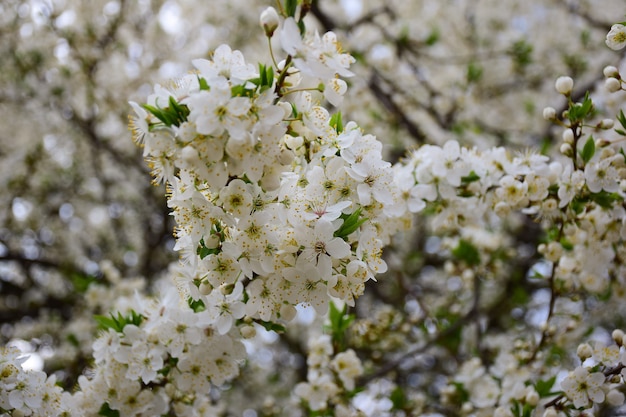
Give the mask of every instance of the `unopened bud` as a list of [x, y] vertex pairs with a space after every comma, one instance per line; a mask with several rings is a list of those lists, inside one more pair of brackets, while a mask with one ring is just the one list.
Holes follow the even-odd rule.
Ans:
[[550, 407], [546, 409], [543, 414], [543, 417], [558, 417], [558, 412], [552, 407]]
[[213, 287], [208, 280], [203, 280], [200, 285], [198, 289], [201, 294], [204, 295], [208, 295], [212, 292], [213, 288]]
[[526, 403], [530, 405], [531, 406], [535, 406], [537, 405], [539, 401], [539, 397], [538, 393], [534, 390], [531, 390], [526, 394], [525, 399]]
[[260, 18], [260, 23], [263, 28], [267, 37], [272, 37], [274, 32], [277, 28], [279, 26], [280, 22], [279, 16], [275, 8], [271, 7], [268, 7], [261, 13]]
[[570, 77], [566, 76], [562, 76], [556, 79], [555, 86], [556, 90], [561, 94], [565, 95], [569, 95], [572, 91], [574, 83], [573, 79]]
[[604, 119], [599, 123], [598, 127], [601, 129], [609, 129], [613, 128], [614, 124], [614, 121], [611, 119], [606, 118], [608, 119]]
[[624, 332], [620, 329], [615, 329], [612, 333], [612, 338], [616, 343], [619, 346], [621, 346], [623, 342], [624, 334]]
[[621, 81], [615, 78], [607, 78], [605, 82], [605, 87], [609, 92], [613, 93], [621, 90]]
[[556, 110], [552, 107], [545, 107], [543, 111], [543, 118], [546, 120], [554, 120], [556, 117]]
[[586, 343], [583, 343], [578, 346], [577, 351], [577, 356], [581, 359], [579, 360], [583, 361], [589, 358], [593, 355], [593, 351], [590, 345]]
[[562, 154], [566, 156], [572, 156], [573, 154], [573, 150], [572, 146], [568, 143], [563, 143], [560, 147], [559, 149]]
[[614, 66], [606, 66], [603, 70], [603, 72], [604, 76], [608, 78], [612, 77], [616, 78], [619, 77], [619, 73], [618, 69]]
[[615, 407], [623, 405], [625, 400], [625, 397], [623, 393], [614, 389], [612, 390], [611, 390], [607, 393], [606, 398], [608, 404]]
[[249, 339], [255, 336], [256, 334], [256, 330], [254, 326], [250, 325], [240, 326], [240, 332], [243, 338], [245, 339]]
[[565, 143], [570, 144], [570, 145], [574, 143], [574, 131], [573, 133], [572, 129], [565, 129], [562, 134], [562, 138]]

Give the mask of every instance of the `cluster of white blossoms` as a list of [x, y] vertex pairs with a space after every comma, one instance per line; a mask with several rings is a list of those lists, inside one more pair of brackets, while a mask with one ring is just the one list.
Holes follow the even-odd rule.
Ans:
[[[596, 293], [606, 290], [611, 276], [624, 277], [623, 264], [613, 262], [626, 235], [625, 213], [623, 208], [626, 165], [620, 141], [598, 140], [597, 151], [589, 150], [597, 145], [591, 138], [582, 160], [550, 161], [548, 157], [537, 153], [527, 152], [512, 156], [502, 147], [480, 151], [474, 148], [465, 148], [453, 141], [441, 147], [423, 146], [411, 154], [404, 164], [395, 166], [396, 180], [402, 191], [406, 209], [417, 213], [428, 207], [433, 214], [432, 221], [438, 231], [463, 229], [470, 230], [488, 229], [512, 211], [521, 211], [545, 223], [550, 240], [537, 249], [554, 265], [554, 276], [569, 289], [586, 289]], [[481, 246], [480, 234], [468, 233], [461, 238], [476, 246]], [[569, 128], [564, 136], [572, 134]], [[579, 146], [579, 154], [585, 146]]]
[[[443, 146], [424, 145], [393, 166], [383, 159], [382, 144], [352, 122], [344, 124], [339, 113], [332, 114], [318, 101], [339, 105], [348, 85], [338, 77], [348, 77], [353, 59], [342, 51], [334, 34], [307, 33], [296, 1], [287, 1], [281, 17], [270, 7], [260, 19], [268, 39], [277, 34], [286, 59], [267, 65], [251, 66], [241, 53], [222, 44], [210, 59], [193, 60], [195, 70], [165, 87], [157, 85], [144, 106], [132, 102], [131, 127], [157, 182], [168, 186], [168, 205], [177, 223], [175, 248], [182, 256], [173, 278], [177, 288], [165, 286], [154, 303], [138, 294], [131, 309], [96, 319], [104, 329], [93, 345], [93, 369], [79, 378], [75, 394], [64, 393], [46, 373], [25, 370], [17, 350], [0, 350], [0, 411], [21, 415], [151, 416], [171, 413], [181, 416], [217, 415], [210, 395], [237, 375], [247, 356], [243, 339], [253, 338], [259, 325], [279, 331], [297, 315], [297, 306], [309, 306], [322, 316], [330, 309], [332, 336], [323, 335], [309, 344], [307, 381], [295, 385], [293, 393], [309, 412], [340, 416], [392, 409], [389, 397], [373, 406], [375, 384], [365, 388], [367, 396], [359, 398], [357, 382], [366, 368], [355, 352], [339, 342], [350, 320], [336, 311], [332, 298], [352, 307], [368, 281], [388, 269], [381, 252], [395, 233], [410, 224], [413, 213], [423, 212], [431, 216], [430, 226], [453, 237], [446, 244], [465, 265], [481, 271], [480, 231], [494, 228], [512, 212], [521, 212], [540, 222], [547, 238], [537, 249], [550, 264], [546, 277], [552, 299], [581, 291], [603, 293], [613, 282], [625, 286], [626, 241], [626, 155], [622, 146], [626, 132], [626, 117], [621, 113], [617, 120], [624, 128], [608, 136], [612, 119], [590, 124], [594, 116], [592, 99], [572, 102], [573, 79], [558, 78], [555, 89], [568, 98], [568, 110], [561, 116], [548, 107], [543, 116], [564, 127], [560, 161], [531, 151], [512, 155], [503, 147], [480, 150], [449, 141]], [[478, 357], [465, 361], [442, 393], [443, 405], [459, 403], [462, 415], [528, 416], [541, 409], [544, 416], [568, 415], [604, 402], [623, 405], [624, 363], [623, 332], [612, 333], [617, 346], [580, 345], [577, 356], [584, 362], [560, 382], [562, 391], [553, 391], [557, 377], [540, 380], [529, 369], [546, 339], [545, 331], [529, 356], [516, 356], [500, 345], [494, 364], [488, 368]], [[619, 72], [610, 68], [604, 74], [621, 82]], [[606, 41], [620, 42], [615, 26]], [[606, 138], [594, 138], [589, 131], [607, 133]], [[512, 363], [530, 365], [519, 370]]]
[[[156, 87], [146, 106], [133, 105], [137, 114], [134, 123], [135, 136], [144, 147], [144, 155], [151, 164], [156, 180], [167, 182], [170, 192], [168, 203], [177, 222], [177, 247], [183, 258], [177, 282], [186, 297], [207, 307], [220, 334], [227, 333], [236, 320], [246, 317], [264, 322], [294, 318], [297, 304], [311, 305], [320, 313], [325, 313], [330, 295], [352, 304], [363, 291], [364, 283], [387, 268], [381, 257], [383, 246], [398, 228], [394, 206], [394, 180], [390, 164], [382, 159], [382, 144], [371, 135], [364, 135], [353, 122], [343, 126], [340, 115], [331, 116], [301, 84], [315, 75], [315, 85], [327, 81], [328, 73], [345, 75], [351, 59], [340, 51], [329, 33], [322, 38], [284, 46], [289, 58], [278, 66], [279, 72], [261, 65], [258, 70], [245, 62], [242, 54], [224, 45], [217, 48], [212, 60], [194, 60], [197, 71], [178, 80], [172, 88]], [[291, 40], [293, 19], [283, 22]], [[308, 59], [289, 59], [302, 54]], [[322, 89], [333, 88], [329, 80]]]
[[355, 379], [363, 374], [363, 367], [360, 360], [352, 349], [337, 353], [333, 357], [333, 344], [329, 335], [322, 335], [312, 340], [309, 347], [309, 354], [307, 358], [308, 374], [308, 381], [299, 383], [294, 389], [294, 393], [305, 402], [310, 409], [314, 411], [325, 410], [329, 408], [334, 408], [336, 401], [341, 398], [340, 392], [352, 392], [355, 387]]

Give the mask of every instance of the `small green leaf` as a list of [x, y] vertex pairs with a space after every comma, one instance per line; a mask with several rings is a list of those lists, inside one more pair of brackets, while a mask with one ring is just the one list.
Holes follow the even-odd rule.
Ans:
[[324, 328], [331, 333], [331, 335], [336, 352], [345, 350], [345, 338], [346, 332], [354, 320], [356, 315], [351, 314], [347, 314], [347, 305], [344, 305], [341, 310], [338, 309], [334, 302], [330, 302], [329, 305], [329, 316], [328, 316], [330, 324]]
[[81, 274], [77, 273], [72, 273], [70, 277], [71, 282], [75, 290], [81, 294], [86, 292], [88, 288], [92, 283], [97, 281], [96, 277]]
[[606, 191], [602, 190], [599, 192], [590, 194], [589, 198], [601, 207], [605, 209], [611, 209], [615, 202], [620, 202], [624, 199], [617, 193], [610, 193]]
[[202, 77], [198, 76], [198, 78], [199, 86], [200, 90], [209, 90], [210, 88], [206, 80]]
[[440, 37], [440, 32], [438, 28], [434, 28], [428, 35], [424, 42], [428, 46], [432, 46], [439, 41]]
[[334, 128], [337, 133], [340, 134], [343, 132], [343, 125], [341, 112], [337, 112], [332, 116], [330, 120], [329, 125]]
[[270, 321], [266, 321], [258, 319], [254, 321], [264, 327], [267, 331], [273, 331], [277, 333], [284, 333], [286, 329], [285, 328], [284, 326]]
[[287, 13], [287, 17], [295, 17], [295, 15], [297, 7], [297, 0], [285, 0], [285, 6], [284, 8], [286, 15]]
[[360, 217], [362, 212], [362, 208], [359, 208], [349, 215], [343, 214], [340, 216], [344, 221], [338, 230], [334, 231], [334, 236], [339, 238], [345, 239], [352, 233], [358, 229], [368, 218], [364, 217]]
[[595, 153], [595, 141], [591, 135], [588, 140], [586, 142], [581, 152], [580, 151], [580, 155], [582, 159], [585, 163], [588, 163], [594, 155]]
[[201, 299], [195, 300], [193, 300], [190, 296], [187, 301], [189, 306], [195, 313], [203, 311], [207, 308], [206, 307], [204, 303]]
[[118, 325], [116, 321], [112, 318], [107, 317], [107, 316], [100, 315], [96, 315], [95, 314], [94, 319], [100, 325], [99, 327], [104, 330], [108, 329], [112, 329], [118, 331], [119, 333]]
[[467, 72], [466, 77], [467, 75], [467, 81], [469, 84], [474, 83], [478, 81], [482, 78], [483, 72], [483, 67], [478, 64], [474, 62], [470, 62], [468, 65]]
[[522, 39], [515, 42], [513, 44], [508, 51], [508, 55], [513, 59], [515, 71], [519, 73], [523, 72], [528, 65], [532, 63], [532, 58], [533, 46], [529, 43]]
[[469, 265], [472, 266], [480, 264], [480, 254], [477, 248], [470, 242], [461, 238], [457, 247], [452, 250], [452, 255], [458, 259], [464, 261]]
[[391, 393], [389, 398], [392, 402], [393, 406], [393, 410], [403, 410], [407, 405], [407, 398], [403, 390], [399, 385]]
[[574, 246], [569, 240], [564, 237], [562, 237], [559, 242], [563, 248], [564, 249], [567, 251], [570, 251], [574, 249]]
[[99, 327], [104, 330], [108, 329], [112, 329], [117, 332], [122, 333], [125, 326], [130, 324], [138, 326], [143, 322], [143, 316], [137, 313], [132, 309], [127, 316], [123, 316], [119, 311], [116, 318], [111, 312], [110, 317], [99, 315], [95, 315], [94, 320], [99, 323]]
[[626, 129], [626, 117], [623, 112], [623, 110], [620, 110], [620, 112], [618, 116], [617, 115], [617, 119], [620, 123], [623, 128]]
[[461, 177], [461, 180], [463, 184], [469, 184], [469, 183], [477, 181], [481, 179], [476, 173], [476, 172], [472, 170], [467, 176]]
[[551, 390], [556, 380], [556, 376], [554, 376], [549, 379], [545, 380], [538, 380], [535, 385], [535, 389], [541, 398], [547, 397], [551, 394]]
[[118, 410], [114, 410], [110, 408], [109, 404], [105, 402], [101, 407], [98, 413], [98, 415], [100, 415], [106, 417], [120, 417], [120, 413]]

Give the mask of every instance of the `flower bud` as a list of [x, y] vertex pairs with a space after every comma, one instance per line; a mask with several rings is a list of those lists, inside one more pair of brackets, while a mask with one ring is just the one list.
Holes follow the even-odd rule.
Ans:
[[602, 129], [609, 129], [613, 128], [614, 124], [614, 121], [611, 119], [606, 118], [608, 119], [603, 119], [599, 124], [599, 128]]
[[577, 356], [581, 359], [579, 360], [583, 361], [589, 358], [593, 355], [593, 351], [590, 345], [586, 343], [583, 343], [578, 346], [577, 351]]
[[274, 7], [268, 7], [261, 13], [260, 18], [260, 23], [265, 32], [266, 36], [272, 37], [275, 30], [276, 30], [280, 23], [279, 15]]
[[204, 295], [208, 295], [212, 292], [213, 288], [213, 287], [208, 280], [203, 280], [200, 285], [198, 289], [201, 294]]
[[556, 79], [555, 86], [556, 90], [561, 94], [565, 95], [569, 95], [571, 92], [573, 88], [574, 82], [572, 78], [567, 76], [562, 76]]
[[543, 414], [543, 417], [558, 417], [558, 412], [552, 407], [550, 407], [546, 409]]
[[604, 76], [608, 78], [613, 77], [617, 78], [618, 76], [619, 78], [619, 73], [618, 69], [614, 66], [609, 66], [611, 65], [604, 67], [603, 72]]
[[605, 82], [605, 87], [609, 92], [613, 93], [621, 90], [621, 81], [615, 78], [607, 78]]
[[612, 390], [611, 390], [607, 393], [606, 398], [608, 404], [615, 407], [623, 405], [625, 400], [625, 397], [623, 393], [614, 389]]
[[565, 129], [562, 134], [562, 138], [565, 143], [570, 145], [574, 143], [574, 132], [571, 130], [573, 129]]
[[552, 107], [545, 107], [543, 111], [543, 118], [546, 120], [554, 120], [556, 117], [556, 110]]
[[563, 155], [568, 156], [568, 157], [573, 155], [573, 150], [572, 146], [568, 143], [563, 143], [560, 147], [560, 151]]
[[249, 325], [240, 327], [240, 331], [242, 336], [244, 339], [248, 339], [253, 338], [256, 334], [256, 330], [254, 326]]
[[623, 342], [624, 334], [624, 332], [620, 329], [615, 329], [612, 333], [612, 339], [616, 342], [618, 346], [621, 346]]
[[536, 406], [537, 405], [539, 401], [539, 397], [538, 393], [534, 390], [531, 390], [526, 394], [525, 399], [526, 403], [532, 406]]

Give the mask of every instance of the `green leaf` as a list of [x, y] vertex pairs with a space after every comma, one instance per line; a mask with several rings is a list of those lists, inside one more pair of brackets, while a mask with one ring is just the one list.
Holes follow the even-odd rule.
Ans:
[[189, 306], [195, 313], [203, 311], [206, 309], [205, 303], [201, 300], [203, 299], [193, 300], [190, 296], [187, 301]]
[[337, 112], [332, 116], [330, 120], [329, 125], [334, 128], [337, 133], [340, 134], [343, 132], [343, 125], [341, 112]]
[[469, 184], [469, 183], [477, 181], [481, 179], [476, 173], [476, 172], [472, 170], [467, 176], [461, 177], [461, 180], [463, 184]]
[[109, 404], [105, 402], [101, 407], [98, 413], [98, 415], [104, 416], [107, 417], [120, 417], [120, 413], [118, 410], [114, 410], [110, 408]]
[[564, 249], [567, 251], [570, 251], [574, 249], [574, 245], [567, 239], [568, 238], [562, 237], [559, 242], [563, 248]]
[[470, 62], [468, 65], [466, 77], [467, 77], [467, 81], [468, 83], [472, 83], [476, 82], [480, 80], [483, 74], [483, 67], [478, 64], [474, 62]]
[[624, 111], [620, 109], [620, 112], [618, 116], [617, 115], [617, 119], [620, 123], [623, 128], [626, 129], [626, 117], [623, 112]]
[[267, 331], [273, 331], [277, 333], [284, 333], [286, 330], [284, 326], [270, 321], [266, 321], [258, 319], [254, 321], [264, 327]]
[[295, 17], [295, 15], [297, 7], [297, 0], [285, 0], [285, 5], [284, 9], [286, 14], [287, 14], [287, 17]]
[[519, 73], [524, 71], [527, 66], [532, 63], [532, 58], [533, 46], [529, 43], [522, 39], [515, 42], [513, 44], [508, 51], [509, 56], [513, 59], [515, 71]]
[[589, 198], [594, 202], [600, 206], [605, 209], [611, 209], [615, 202], [619, 202], [623, 201], [622, 197], [617, 193], [610, 193], [606, 191], [602, 190], [597, 193], [590, 194]]
[[324, 327], [326, 330], [330, 332], [336, 352], [345, 350], [345, 336], [346, 332], [354, 320], [356, 315], [351, 314], [347, 314], [347, 310], [348, 306], [345, 304], [341, 310], [338, 309], [334, 302], [330, 302], [329, 305], [329, 316], [328, 316], [330, 324]]
[[452, 255], [458, 259], [466, 262], [468, 265], [473, 266], [480, 264], [480, 254], [477, 248], [470, 242], [461, 238], [457, 247], [452, 250]]
[[206, 80], [202, 77], [198, 76], [198, 78], [199, 86], [200, 90], [209, 90], [210, 88]]
[[133, 310], [126, 316], [122, 315], [119, 311], [116, 318], [111, 312], [110, 317], [99, 315], [95, 315], [94, 320], [99, 323], [101, 329], [112, 329], [117, 332], [122, 333], [125, 326], [130, 324], [138, 326], [143, 322], [143, 316], [137, 313]]
[[167, 126], [178, 126], [183, 122], [187, 121], [187, 117], [190, 112], [186, 105], [181, 105], [177, 103], [173, 96], [169, 96], [168, 107], [165, 108], [161, 108], [146, 104], [141, 106], [148, 111]]
[[588, 163], [594, 155], [595, 153], [595, 141], [591, 135], [588, 140], [586, 142], [581, 152], [580, 151], [580, 155], [582, 159], [585, 163]]
[[571, 122], [577, 122], [581, 121], [590, 116], [594, 114], [593, 103], [589, 96], [589, 92], [586, 92], [585, 96], [582, 103], [571, 103], [568, 112], [568, 117]]
[[71, 333], [67, 335], [66, 339], [72, 346], [76, 347], [80, 347], [80, 343], [78, 339], [75, 334]]
[[556, 376], [554, 376], [549, 379], [545, 380], [538, 380], [535, 384], [535, 389], [541, 398], [543, 398], [552, 395], [551, 390], [556, 380]]
[[440, 37], [440, 32], [438, 28], [434, 28], [428, 35], [426, 39], [425, 40], [425, 44], [428, 46], [432, 46], [439, 41]]
[[340, 216], [344, 221], [338, 230], [334, 231], [334, 236], [342, 238], [345, 240], [348, 236], [359, 228], [368, 218], [364, 217], [360, 217], [362, 212], [362, 208], [359, 208], [349, 215], [343, 214]]
[[88, 288], [92, 283], [98, 280], [94, 277], [89, 275], [85, 275], [78, 273], [72, 273], [70, 276], [71, 283], [75, 290], [81, 294], [86, 292]]
[[95, 321], [98, 322], [100, 328], [105, 330], [111, 328], [109, 329], [113, 329], [119, 332], [117, 322], [112, 318], [106, 317], [108, 316], [99, 315], [95, 315], [94, 318]]
[[403, 390], [399, 385], [391, 393], [389, 398], [393, 404], [393, 410], [403, 410], [407, 405], [407, 398]]

